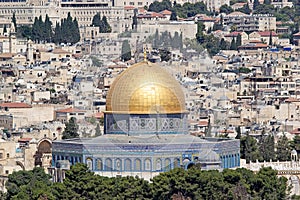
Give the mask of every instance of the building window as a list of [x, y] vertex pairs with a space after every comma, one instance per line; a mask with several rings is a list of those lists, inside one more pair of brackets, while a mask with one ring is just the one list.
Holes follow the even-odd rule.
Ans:
[[171, 163], [170, 159], [165, 159], [165, 171], [170, 171], [171, 169]]
[[150, 159], [146, 159], [145, 162], [145, 171], [150, 171], [151, 169], [151, 163]]
[[112, 160], [108, 158], [105, 160], [105, 170], [107, 171], [111, 171], [112, 169]]
[[175, 158], [174, 161], [173, 166], [174, 164], [174, 168], [179, 167], [180, 167], [180, 159], [179, 158]]
[[90, 171], [91, 170], [93, 169], [92, 159], [91, 158], [87, 158], [86, 163]]
[[10, 155], [8, 154], [10, 153], [7, 153], [7, 157], [8, 159]]
[[116, 160], [115, 170], [120, 171], [122, 170], [122, 161], [119, 159]]
[[97, 170], [102, 171], [102, 160], [101, 159], [97, 159]]
[[131, 161], [130, 159], [126, 159], [125, 162], [125, 171], [131, 171], [132, 167], [130, 166], [132, 166]]
[[136, 159], [135, 162], [135, 171], [141, 171], [141, 160], [140, 159]]
[[156, 171], [161, 171], [162, 167], [162, 164], [160, 159], [156, 159]]

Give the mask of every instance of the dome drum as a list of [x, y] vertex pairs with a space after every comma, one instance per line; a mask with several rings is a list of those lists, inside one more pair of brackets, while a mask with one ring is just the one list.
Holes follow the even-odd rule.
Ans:
[[153, 114], [149, 115], [141, 114], [133, 114], [129, 115], [125, 114], [111, 114], [105, 113], [105, 134], [124, 134], [129, 135], [152, 134], [188, 134], [187, 121], [187, 114], [183, 113], [177, 114]]

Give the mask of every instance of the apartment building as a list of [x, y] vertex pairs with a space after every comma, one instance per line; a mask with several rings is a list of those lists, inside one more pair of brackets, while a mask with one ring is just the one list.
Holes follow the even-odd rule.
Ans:
[[239, 12], [234, 12], [224, 16], [223, 21], [223, 25], [227, 26], [234, 30], [243, 32], [243, 31], [247, 32], [260, 31], [269, 31], [271, 30], [276, 31], [276, 17], [269, 15], [249, 15]]

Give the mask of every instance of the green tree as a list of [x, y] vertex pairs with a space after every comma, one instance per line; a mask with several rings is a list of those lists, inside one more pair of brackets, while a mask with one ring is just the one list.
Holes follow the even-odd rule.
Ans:
[[27, 171], [22, 171], [14, 172], [8, 176], [8, 180], [6, 184], [7, 192], [7, 199], [34, 199], [32, 200], [42, 199], [43, 197], [47, 197], [47, 199], [54, 199], [54, 197], [51, 193], [49, 186], [51, 185], [50, 176], [46, 174], [45, 173], [43, 168], [34, 168], [33, 170]]
[[16, 36], [18, 37], [16, 38], [24, 38], [31, 39], [32, 37], [32, 28], [30, 26], [24, 25], [23, 26], [19, 26], [17, 32]]
[[240, 142], [240, 147], [241, 157], [242, 159], [246, 159], [246, 163], [249, 163], [250, 161], [254, 162], [261, 159], [261, 155], [260, 155], [256, 139], [249, 135], [249, 133], [247, 133], [247, 135], [243, 137], [241, 137]]
[[269, 45], [272, 46], [273, 42], [272, 41], [272, 31], [270, 31], [269, 41]]
[[237, 11], [247, 14], [250, 14], [251, 12], [251, 10], [248, 3], [243, 6], [243, 7], [236, 10]]
[[101, 134], [100, 125], [98, 122], [95, 130], [95, 136], [100, 136]]
[[7, 28], [5, 23], [3, 30], [3, 34], [6, 33], [7, 33]]
[[177, 21], [177, 16], [176, 11], [173, 10], [170, 17], [170, 21]]
[[291, 158], [291, 150], [288, 139], [284, 134], [283, 136], [279, 137], [279, 138], [276, 145], [276, 156], [277, 160], [282, 161], [289, 161]]
[[111, 27], [108, 22], [106, 16], [103, 16], [101, 21], [100, 32], [103, 33], [110, 33], [112, 31]]
[[262, 151], [262, 159], [266, 161], [275, 160], [275, 147], [274, 136], [270, 134], [269, 135], [265, 137], [263, 134], [261, 137], [260, 143], [259, 145], [259, 149], [261, 153]]
[[138, 10], [136, 9], [134, 9], [134, 15], [132, 19], [133, 19], [132, 24], [132, 29], [135, 30], [137, 29], [138, 19], [137, 21], [137, 16]]
[[101, 23], [101, 20], [100, 13], [97, 13], [97, 14], [93, 16], [92, 23], [91, 27], [92, 26], [97, 27], [100, 27]]
[[148, 11], [160, 12], [164, 10], [171, 10], [172, 8], [172, 4], [170, 0], [162, 0], [161, 2], [155, 1], [149, 5]]
[[159, 53], [161, 60], [161, 61], [165, 61], [168, 62], [171, 58], [171, 52], [165, 48], [161, 48], [163, 49], [159, 49]]
[[237, 46], [234, 36], [231, 41], [230, 48], [230, 50], [237, 50]]
[[231, 7], [226, 4], [225, 4], [221, 6], [219, 10], [220, 10], [220, 13], [223, 13], [228, 14], [234, 11], [232, 8], [233, 7]]
[[253, 3], [253, 10], [256, 10], [259, 5], [260, 5], [259, 0], [254, 0]]
[[227, 43], [223, 37], [220, 42], [220, 49], [223, 50], [227, 50], [229, 46], [228, 41]]
[[52, 24], [52, 23], [49, 18], [47, 13], [46, 15], [44, 25], [44, 40], [47, 42], [51, 42], [53, 37]]
[[235, 138], [236, 139], [241, 139], [241, 127], [239, 126], [237, 126], [236, 129], [237, 134]]
[[236, 46], [238, 47], [242, 45], [242, 41], [241, 34], [238, 34], [236, 40]]
[[204, 26], [203, 22], [197, 22], [197, 29], [196, 38], [197, 40], [200, 44], [204, 42], [205, 38], [204, 36], [205, 24]]
[[264, 3], [266, 5], [271, 5], [271, 0], [264, 0], [263, 4]]
[[78, 130], [78, 126], [76, 122], [76, 118], [75, 117], [71, 117], [69, 121], [65, 123], [65, 130], [64, 128], [62, 139], [68, 139], [75, 138], [79, 137]]
[[291, 148], [294, 150], [296, 150], [299, 155], [300, 149], [300, 136], [299, 135], [295, 135], [293, 139], [290, 143]]
[[126, 61], [130, 60], [131, 58], [131, 48], [129, 43], [128, 40], [124, 40], [122, 44], [121, 55], [121, 60]]
[[77, 19], [76, 18], [73, 20], [72, 31], [73, 29], [72, 34], [72, 40], [69, 41], [71, 42], [69, 43], [74, 44], [80, 41], [80, 33]]
[[35, 17], [34, 22], [32, 26], [32, 40], [37, 41], [35, 42], [40, 42], [42, 38], [42, 24], [43, 24], [41, 16], [38, 18], [39, 17]]
[[13, 12], [12, 21], [13, 24], [15, 28], [15, 31], [17, 31], [17, 24], [16, 19], [15, 12]]

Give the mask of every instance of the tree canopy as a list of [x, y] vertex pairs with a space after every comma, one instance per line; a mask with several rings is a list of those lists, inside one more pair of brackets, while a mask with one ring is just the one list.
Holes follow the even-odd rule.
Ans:
[[23, 199], [27, 200], [50, 199], [79, 199], [83, 200], [98, 199], [143, 199], [147, 200], [154, 199], [160, 200], [171, 199], [217, 199], [221, 200], [236, 199], [268, 199], [277, 200], [286, 199], [289, 192], [289, 188], [287, 184], [287, 179], [283, 177], [277, 177], [277, 172], [269, 168], [263, 168], [257, 173], [253, 173], [252, 171], [242, 168], [234, 170], [230, 169], [225, 169], [221, 172], [215, 170], [207, 171], [203, 171], [195, 167], [185, 170], [181, 168], [177, 168], [165, 173], [161, 173], [149, 182], [141, 178], [129, 176], [125, 177], [116, 177], [110, 178], [97, 175], [90, 171], [87, 166], [81, 163], [78, 163], [70, 167], [72, 168], [66, 172], [63, 183], [52, 183], [49, 176], [40, 168], [36, 168], [31, 171], [23, 171], [15, 172], [9, 176], [7, 184], [7, 197], [2, 197], [8, 199]]
[[76, 122], [76, 118], [75, 117], [71, 117], [69, 121], [65, 123], [65, 130], [64, 128], [62, 139], [66, 139], [75, 138], [79, 137], [78, 130], [78, 126]]
[[121, 60], [126, 61], [130, 60], [131, 58], [131, 48], [129, 43], [128, 40], [124, 40], [122, 44], [121, 55]]

